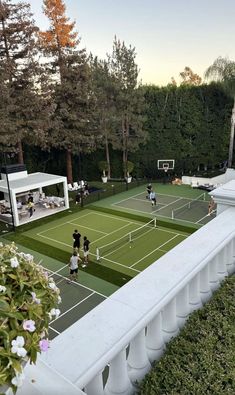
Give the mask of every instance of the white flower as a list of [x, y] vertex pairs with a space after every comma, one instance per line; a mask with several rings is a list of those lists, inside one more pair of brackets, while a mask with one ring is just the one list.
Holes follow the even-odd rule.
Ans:
[[6, 287], [1, 285], [0, 286], [0, 292], [5, 292], [6, 291]]
[[18, 255], [26, 260], [26, 261], [31, 262], [32, 262], [34, 258], [31, 254], [27, 254], [23, 252], [19, 252], [21, 253], [18, 253]]
[[23, 347], [25, 343], [24, 338], [23, 336], [17, 336], [16, 340], [13, 340], [11, 343], [12, 346], [11, 351], [12, 353], [16, 353], [19, 357], [25, 357], [27, 353], [26, 349]]
[[49, 313], [50, 318], [52, 318], [54, 315], [56, 319], [57, 318], [58, 318], [60, 314], [60, 310], [58, 309], [52, 308], [50, 312]]
[[4, 273], [6, 270], [6, 266], [1, 266], [0, 268], [2, 273]]
[[53, 290], [57, 291], [56, 290], [58, 289], [55, 283], [53, 282], [49, 282], [48, 286]]
[[31, 292], [32, 298], [33, 300], [36, 304], [40, 304], [41, 302], [41, 300], [40, 299], [36, 297], [36, 293], [35, 292]]
[[23, 383], [23, 381], [25, 377], [23, 373], [16, 373], [16, 376], [12, 378], [11, 382], [14, 386], [19, 387], [21, 387]]
[[59, 305], [62, 301], [61, 297], [60, 296], [59, 294], [58, 297], [57, 302]]
[[18, 267], [19, 265], [19, 263], [17, 257], [12, 257], [14, 258], [10, 258], [11, 267], [14, 268]]

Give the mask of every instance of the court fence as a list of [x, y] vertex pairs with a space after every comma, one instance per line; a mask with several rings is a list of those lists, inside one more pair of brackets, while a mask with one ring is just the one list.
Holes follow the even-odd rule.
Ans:
[[[91, 193], [85, 198], [82, 195], [81, 204], [82, 207], [95, 202], [103, 199], [117, 194], [123, 192], [130, 190], [141, 185], [147, 184], [147, 181], [143, 179], [135, 179], [130, 183], [124, 182], [126, 181], [120, 181], [118, 184], [117, 182], [113, 184], [109, 181], [109, 187], [106, 187], [106, 184], [104, 184], [103, 189], [100, 189]], [[110, 185], [111, 183], [111, 187], [110, 189]]]

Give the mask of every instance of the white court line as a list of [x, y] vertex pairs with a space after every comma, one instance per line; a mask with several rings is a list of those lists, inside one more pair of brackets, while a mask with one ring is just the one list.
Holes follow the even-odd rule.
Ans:
[[143, 192], [130, 196], [127, 198], [121, 200], [112, 204], [113, 205], [115, 205], [123, 202], [130, 199], [135, 198], [135, 197], [143, 194]]
[[50, 330], [51, 330], [58, 334], [60, 334], [62, 333], [58, 331], [49, 325]]
[[[157, 212], [175, 203], [178, 201], [182, 200], [182, 198], [179, 198], [170, 203], [165, 205], [165, 206], [160, 208], [160, 209], [155, 210], [154, 212]], [[158, 201], [157, 204], [159, 204]]]
[[[125, 265], [109, 259], [104, 257], [103, 258], [102, 256], [101, 261], [104, 260], [105, 260], [112, 263], [117, 265], [120, 266], [125, 267], [123, 268], [129, 269], [138, 273], [142, 272], [141, 271]], [[123, 275], [125, 275], [124, 273]]]
[[71, 245], [63, 242], [61, 242], [52, 238], [48, 237], [38, 233], [37, 236], [50, 240], [56, 243], [64, 245], [69, 247], [72, 248]]
[[94, 232], [94, 231], [98, 233], [105, 234], [103, 235], [107, 235], [110, 234], [102, 231], [100, 231], [89, 227], [83, 226], [85, 225], [77, 224], [76, 222], [76, 224], [72, 222], [68, 222], [71, 224], [75, 226], [79, 226], [79, 230], [80, 228], [84, 228]]
[[[131, 198], [128, 200], [132, 200], [130, 199], [142, 202], [144, 202], [151, 205], [151, 201], [146, 199]], [[157, 204], [165, 206], [164, 203], [160, 203], [158, 202]]]
[[55, 319], [51, 321], [50, 320], [50, 324], [54, 323], [56, 321], [72, 310], [79, 305], [92, 296], [94, 296], [92, 295], [96, 292], [93, 292], [93, 293], [89, 295], [85, 298], [76, 304], [74, 305], [63, 313], [58, 317]]
[[146, 255], [142, 258], [136, 262], [131, 266], [131, 268], [133, 267], [144, 259], [145, 259], [153, 253], [158, 250], [165, 245], [180, 235], [178, 234], [176, 234], [176, 235], [161, 245], [157, 248], [152, 251], [148, 254]]
[[[87, 290], [92, 291], [90, 292], [95, 293], [105, 298], [106, 298], [108, 297], [103, 294], [97, 291], [95, 291], [92, 289], [78, 282], [71, 280], [67, 279], [69, 278], [55, 272], [53, 272], [48, 269], [48, 271], [52, 273], [52, 275], [50, 277], [54, 278], [53, 277], [53, 273], [54, 274], [56, 274], [64, 280], [69, 281], [73, 284], [74, 284]], [[66, 266], [62, 267], [64, 268], [68, 266], [67, 264]]]
[[[40, 235], [41, 234], [57, 228], [65, 225], [66, 224], [70, 224], [70, 222], [68, 221], [66, 222], [64, 222], [58, 225], [51, 228], [49, 228], [45, 230], [38, 233], [37, 235]], [[93, 213], [88, 213], [86, 214], [85, 214], [79, 217], [80, 218], [82, 218], [92, 214]], [[75, 221], [77, 219], [76, 217]]]

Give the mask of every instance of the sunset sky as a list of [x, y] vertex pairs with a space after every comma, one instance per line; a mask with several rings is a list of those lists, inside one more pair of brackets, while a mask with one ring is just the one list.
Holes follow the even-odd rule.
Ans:
[[[235, 0], [92, 0], [65, 0], [67, 10], [66, 14], [72, 21], [76, 20], [76, 27], [81, 39], [80, 48], [86, 47], [88, 53], [91, 52], [101, 58], [105, 58], [107, 53], [111, 53], [113, 40], [115, 35], [128, 46], [130, 45], [136, 48], [137, 56], [136, 60], [140, 70], [140, 77], [143, 83], [161, 85], [167, 85], [173, 76], [178, 82], [180, 73], [186, 65], [202, 77], [206, 69], [219, 56], [228, 57], [235, 61], [235, 47], [234, 43], [235, 31]], [[30, 0], [36, 23], [42, 29], [46, 29], [48, 22], [46, 18], [42, 13], [43, 0]]]

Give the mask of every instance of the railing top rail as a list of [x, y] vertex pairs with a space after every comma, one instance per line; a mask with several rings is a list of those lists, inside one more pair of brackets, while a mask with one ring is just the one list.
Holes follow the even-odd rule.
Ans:
[[[235, 209], [230, 207], [212, 221], [200, 229], [174, 248], [116, 292], [81, 319], [52, 341], [50, 352], [44, 357], [47, 364], [55, 369], [75, 384], [82, 388], [133, 339], [136, 334], [147, 325], [198, 272], [230, 241], [235, 237]], [[75, 367], [71, 370], [71, 361]]]

